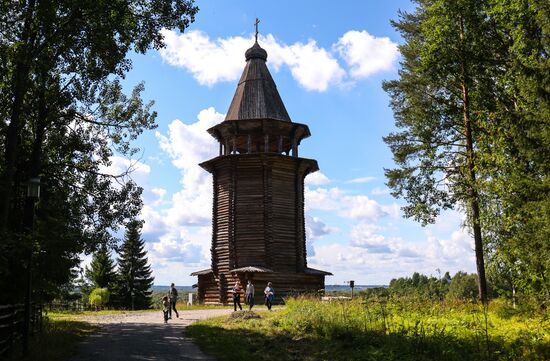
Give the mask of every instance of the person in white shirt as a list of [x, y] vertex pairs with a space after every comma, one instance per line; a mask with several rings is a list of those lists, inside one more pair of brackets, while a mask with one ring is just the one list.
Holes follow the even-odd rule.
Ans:
[[250, 311], [254, 305], [254, 285], [253, 285], [251, 280], [248, 280], [245, 296], [246, 303], [248, 304], [249, 308]]
[[265, 299], [265, 303], [269, 311], [270, 310], [271, 310], [274, 298], [274, 290], [272, 287], [272, 283], [270, 282], [268, 282], [267, 286], [264, 290]]

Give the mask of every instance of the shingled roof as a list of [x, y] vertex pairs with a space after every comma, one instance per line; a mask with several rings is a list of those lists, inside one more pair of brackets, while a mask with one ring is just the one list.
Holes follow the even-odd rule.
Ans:
[[274, 81], [266, 65], [267, 53], [256, 41], [253, 46], [245, 52], [245, 57], [247, 62], [239, 82], [234, 96], [226, 116], [225, 120], [258, 119], [274, 119], [287, 121], [291, 121], [281, 98], [278, 92]]

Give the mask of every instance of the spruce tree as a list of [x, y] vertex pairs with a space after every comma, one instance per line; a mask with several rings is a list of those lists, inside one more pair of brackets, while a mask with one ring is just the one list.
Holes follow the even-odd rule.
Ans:
[[86, 277], [92, 284], [94, 288], [106, 288], [112, 291], [116, 277], [115, 269], [113, 260], [111, 259], [111, 255], [106, 246], [102, 246], [94, 255], [90, 264], [90, 268], [86, 267]]
[[148, 262], [147, 253], [144, 249], [144, 242], [141, 238], [140, 230], [143, 222], [134, 220], [128, 223], [124, 242], [119, 255], [118, 264], [117, 298], [121, 306], [131, 309], [145, 309], [150, 307], [152, 294], [151, 287], [153, 283], [152, 271]]

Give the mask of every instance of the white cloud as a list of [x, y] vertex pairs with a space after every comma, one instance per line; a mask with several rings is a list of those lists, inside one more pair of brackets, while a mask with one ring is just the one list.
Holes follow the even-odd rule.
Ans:
[[357, 225], [351, 230], [350, 237], [351, 238], [350, 245], [365, 248], [371, 253], [392, 253], [392, 249], [384, 236], [378, 233], [384, 229], [378, 225], [366, 223], [362, 223]]
[[379, 188], [381, 187], [376, 187], [371, 190], [371, 194], [374, 195], [385, 195], [390, 194], [390, 189], [387, 187]]
[[415, 242], [396, 237], [387, 237], [382, 234], [385, 230], [377, 224], [357, 224], [350, 233], [350, 244], [313, 244], [314, 256], [308, 258], [308, 263], [311, 267], [323, 269], [334, 273], [336, 277], [336, 283], [346, 280], [353, 279], [360, 284], [387, 284], [393, 278], [409, 276], [414, 272], [418, 272], [428, 275], [434, 275], [437, 268], [454, 274], [458, 271], [475, 272], [475, 256], [471, 238], [464, 231], [456, 231], [444, 238], [438, 238], [427, 232], [425, 239]]
[[376, 201], [371, 199], [364, 195], [360, 195], [356, 196], [350, 196], [344, 198], [349, 207], [343, 211], [344, 214], [352, 218], [359, 219], [364, 219], [368, 220], [375, 221], [385, 216], [389, 215], [385, 208]]
[[397, 44], [392, 42], [388, 37], [379, 38], [375, 37], [364, 30], [362, 31], [348, 31], [342, 36], [334, 46], [335, 49], [350, 67], [350, 73], [352, 77], [359, 78], [365, 78], [381, 71], [391, 70], [397, 59], [399, 54]]
[[153, 259], [158, 260], [160, 259], [165, 261], [187, 263], [200, 263], [202, 256], [200, 245], [196, 245], [189, 242], [184, 242], [173, 239], [163, 239], [158, 242], [151, 243], [149, 247], [149, 254]]
[[172, 208], [165, 215], [166, 221], [173, 226], [194, 225], [203, 225], [210, 222], [211, 216], [212, 188], [211, 176], [198, 165], [200, 163], [216, 156], [217, 152], [217, 142], [206, 130], [224, 119], [225, 115], [217, 112], [211, 107], [201, 111], [198, 115], [196, 123], [186, 124], [179, 120], [175, 120], [170, 123], [167, 136], [157, 132], [156, 135], [161, 147], [170, 157], [173, 165], [181, 171], [182, 175], [181, 183], [183, 188], [171, 196]]
[[[335, 56], [339, 54], [351, 68], [350, 73], [353, 77], [364, 78], [379, 71], [391, 69], [397, 57], [397, 46], [387, 38], [375, 38], [366, 32], [350, 31], [343, 35], [329, 50], [319, 46], [312, 38], [306, 43], [297, 42], [290, 45], [280, 42], [272, 35], [260, 36], [260, 44], [268, 53], [269, 66], [277, 71], [283, 66], [288, 67], [294, 79], [307, 90], [323, 92], [333, 85], [344, 86], [347, 75]], [[253, 37], [236, 36], [232, 37], [212, 39], [206, 34], [198, 30], [189, 31], [181, 34], [166, 29], [162, 31], [167, 46], [159, 51], [162, 58], [171, 65], [185, 68], [202, 85], [211, 86], [219, 82], [238, 80], [244, 66], [244, 53], [253, 43]]]
[[306, 176], [305, 180], [305, 184], [308, 185], [322, 185], [330, 183], [330, 181], [328, 177], [318, 170], [317, 172], [311, 173]]
[[[167, 47], [159, 51], [162, 58], [170, 64], [187, 69], [200, 84], [211, 86], [216, 83], [224, 81], [234, 81], [238, 79], [244, 67], [244, 53], [253, 43], [253, 37], [244, 37], [238, 36], [211, 40], [205, 33], [196, 30], [178, 34], [173, 31], [164, 29], [162, 33]], [[284, 64], [289, 68], [294, 79], [307, 90], [324, 91], [332, 84], [338, 84], [345, 75], [344, 71], [330, 52], [317, 46], [316, 42], [312, 40], [305, 44], [299, 43], [288, 45], [279, 42], [269, 33], [266, 37], [260, 37], [260, 42], [268, 53], [268, 61], [276, 71]]]
[[307, 186], [304, 188], [305, 200], [305, 209], [307, 210], [311, 209], [328, 210], [335, 210], [341, 208], [341, 199], [344, 195], [342, 191], [339, 188], [335, 187], [329, 189], [325, 188], [320, 188], [312, 189]]
[[[346, 73], [340, 66], [335, 58], [323, 48], [319, 48], [314, 40], [310, 40], [307, 44], [296, 43], [288, 47], [288, 52], [284, 52], [285, 56], [283, 60], [286, 65], [288, 65], [295, 80], [307, 90], [313, 90], [321, 92], [326, 91], [329, 86], [333, 84], [340, 84]], [[266, 43], [266, 50], [269, 50]]]
[[329, 211], [337, 211], [340, 216], [347, 218], [354, 219], [375, 221], [387, 216], [394, 218], [400, 217], [400, 207], [395, 203], [384, 205], [372, 199], [365, 195], [348, 195], [338, 187], [328, 188], [319, 187], [314, 189], [306, 186], [304, 191], [305, 193], [305, 206], [306, 210], [315, 209]]
[[367, 183], [372, 181], [376, 179], [375, 177], [363, 177], [359, 178], [355, 178], [347, 182], [350, 183], [354, 183], [358, 184]]
[[162, 58], [170, 64], [187, 69], [200, 84], [210, 86], [221, 81], [232, 81], [238, 78], [243, 69], [244, 57], [244, 51], [251, 45], [251, 39], [247, 39], [242, 37], [232, 37], [211, 41], [207, 34], [197, 30], [189, 31], [179, 35], [175, 31], [165, 29], [161, 31], [166, 47], [159, 51]]
[[150, 166], [139, 161], [118, 156], [113, 156], [109, 158], [111, 164], [107, 167], [103, 166], [100, 167], [99, 171], [103, 173], [116, 176], [123, 175], [128, 173], [128, 176], [139, 184], [143, 184], [146, 180], [147, 175], [149, 174], [151, 170]]
[[306, 215], [305, 219], [306, 231], [306, 237], [308, 241], [317, 239], [334, 231], [334, 229], [326, 225], [322, 220], [317, 217], [309, 216], [311, 215]]
[[[238, 79], [244, 67], [244, 53], [253, 43], [253, 37], [246, 37], [237, 36], [212, 40], [203, 32], [196, 30], [178, 34], [174, 31], [164, 29], [162, 33], [167, 47], [159, 51], [162, 58], [170, 64], [187, 69], [200, 84], [209, 86], [224, 81], [234, 81]], [[331, 53], [325, 49], [318, 47], [315, 40], [309, 40], [306, 44], [296, 43], [288, 45], [279, 42], [269, 33], [266, 37], [260, 36], [260, 42], [268, 53], [268, 61], [276, 71], [283, 65], [287, 66], [295, 80], [307, 90], [324, 91], [331, 85], [340, 83], [345, 73]]]

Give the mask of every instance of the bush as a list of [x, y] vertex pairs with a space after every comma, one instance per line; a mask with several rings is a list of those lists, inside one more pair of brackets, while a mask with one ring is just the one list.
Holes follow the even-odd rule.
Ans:
[[89, 299], [89, 303], [97, 308], [102, 306], [109, 302], [110, 294], [107, 288], [95, 288], [90, 294]]
[[473, 274], [468, 274], [464, 272], [457, 272], [452, 279], [449, 286], [449, 290], [446, 297], [451, 300], [469, 300], [475, 302], [478, 298], [479, 291], [478, 290], [477, 275]]

